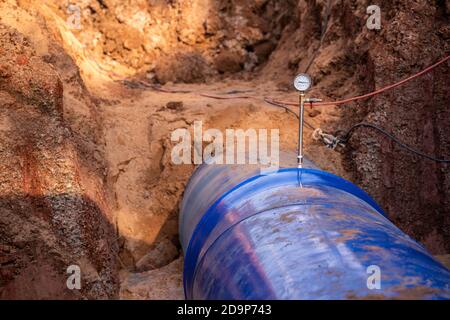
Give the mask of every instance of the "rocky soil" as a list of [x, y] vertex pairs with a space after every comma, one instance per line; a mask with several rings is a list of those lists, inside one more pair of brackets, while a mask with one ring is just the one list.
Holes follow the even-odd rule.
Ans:
[[[96, 113], [86, 107], [94, 105], [82, 83], [75, 64], [58, 64], [59, 58], [70, 60], [58, 47], [49, 47], [46, 56], [38, 56], [29, 39], [14, 29], [0, 22], [0, 97], [0, 247], [1, 257], [0, 298], [114, 298], [118, 289], [118, 252], [117, 237], [112, 214], [105, 196], [103, 164], [94, 157], [101, 152], [102, 140], [96, 121]], [[78, 265], [86, 271], [81, 291], [67, 291], [65, 271], [71, 265]], [[71, 110], [65, 106], [72, 101], [76, 101], [87, 109], [78, 109], [78, 122], [69, 123], [71, 118]], [[89, 140], [84, 139], [88, 134]]]
[[[295, 102], [298, 96], [290, 85], [295, 73], [309, 71], [316, 85], [309, 95], [330, 100], [362, 94], [404, 78], [448, 55], [450, 1], [377, 1], [382, 11], [382, 30], [369, 30], [365, 26], [369, 1], [295, 0], [282, 1], [270, 0], [133, 0], [94, 0], [66, 1], [0, 0], [0, 299], [19, 298], [108, 299], [182, 299], [182, 254], [178, 239], [178, 205], [194, 166], [172, 164], [170, 133], [179, 128], [190, 128], [195, 120], [203, 120], [205, 128], [279, 128], [281, 148], [295, 151], [297, 126], [295, 117], [262, 101], [261, 97], [267, 96]], [[377, 200], [396, 224], [434, 253], [442, 255], [450, 252], [450, 167], [410, 155], [375, 132], [365, 129], [357, 131], [347, 147], [339, 152], [330, 150], [311, 138], [311, 131], [307, 128], [306, 153], [320, 167], [357, 183]], [[450, 143], [447, 132], [450, 117], [448, 83], [450, 70], [445, 63], [425, 76], [377, 97], [344, 106], [307, 108], [307, 122], [328, 132], [345, 129], [360, 121], [375, 123], [415, 148], [442, 158], [450, 158]], [[79, 265], [83, 273], [82, 290], [68, 290], [66, 268], [71, 265]], [[80, 11], [80, 28], [73, 27], [73, 8], [68, 11], [68, 4], [76, 4]], [[207, 98], [203, 93], [232, 97], [246, 95], [245, 99], [222, 100]]]

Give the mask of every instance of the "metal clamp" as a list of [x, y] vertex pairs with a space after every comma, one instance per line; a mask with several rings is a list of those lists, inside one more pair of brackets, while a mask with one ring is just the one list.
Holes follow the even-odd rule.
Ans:
[[321, 141], [325, 144], [327, 148], [334, 150], [339, 146], [343, 147], [345, 146], [341, 140], [337, 137], [333, 135], [325, 133], [319, 128], [318, 128], [312, 133], [312, 138], [317, 141]]

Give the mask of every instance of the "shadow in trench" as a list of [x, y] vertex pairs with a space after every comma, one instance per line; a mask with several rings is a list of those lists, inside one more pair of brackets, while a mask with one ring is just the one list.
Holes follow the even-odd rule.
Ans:
[[[82, 194], [63, 193], [63, 194], [45, 196], [13, 195], [0, 197], [0, 299], [98, 299], [117, 298], [119, 289], [118, 270], [118, 249], [114, 227], [94, 201]], [[71, 274], [67, 273], [67, 268], [72, 265], [80, 266], [81, 290], [69, 290], [66, 282]]]

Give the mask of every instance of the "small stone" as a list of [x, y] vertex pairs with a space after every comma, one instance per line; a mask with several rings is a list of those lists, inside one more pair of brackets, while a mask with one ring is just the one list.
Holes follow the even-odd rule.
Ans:
[[179, 255], [178, 248], [167, 238], [156, 244], [145, 256], [143, 256], [136, 264], [136, 268], [138, 272], [141, 272], [151, 270], [162, 267], [167, 265], [176, 259]]
[[19, 55], [16, 60], [17, 64], [22, 66], [23, 65], [27, 65], [29, 60], [28, 60], [27, 56], [26, 56], [22, 54], [23, 55]]
[[182, 101], [171, 101], [166, 104], [166, 106], [168, 109], [178, 111], [182, 111], [184, 109], [184, 105]]
[[309, 117], [313, 118], [321, 114], [321, 111], [317, 109], [312, 109], [312, 110], [308, 112]]

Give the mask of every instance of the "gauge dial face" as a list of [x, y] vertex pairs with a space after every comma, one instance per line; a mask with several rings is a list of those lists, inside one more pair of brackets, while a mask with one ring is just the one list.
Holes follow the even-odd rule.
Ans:
[[305, 74], [300, 74], [295, 78], [294, 83], [295, 88], [299, 91], [306, 91], [311, 87], [312, 83], [312, 81], [309, 75]]

